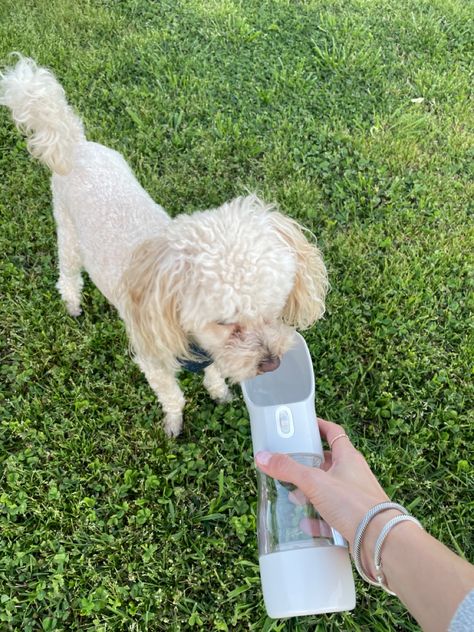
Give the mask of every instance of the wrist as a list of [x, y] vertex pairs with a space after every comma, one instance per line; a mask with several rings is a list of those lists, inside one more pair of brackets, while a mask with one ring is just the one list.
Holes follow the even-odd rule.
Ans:
[[398, 594], [399, 585], [393, 572], [396, 568], [400, 557], [405, 551], [407, 546], [412, 546], [414, 542], [418, 541], [418, 537], [422, 538], [427, 534], [416, 519], [397, 510], [385, 511], [385, 516], [381, 516], [374, 526], [369, 535], [365, 550], [361, 551], [361, 558], [366, 572], [373, 578], [390, 594]]
[[[398, 522], [388, 533], [384, 541], [380, 560], [386, 585], [390, 588], [398, 593], [400, 587], [398, 582], [395, 581], [395, 576], [394, 572], [399, 568], [400, 561], [400, 557], [408, 551], [418, 551], [418, 543], [428, 536], [425, 531], [417, 521], [407, 521]], [[373, 558], [371, 564], [375, 564]]]
[[375, 578], [376, 574], [375, 572], [374, 557], [375, 546], [377, 539], [385, 525], [393, 518], [401, 514], [401, 512], [395, 509], [391, 509], [382, 512], [374, 517], [371, 521], [368, 526], [362, 542], [361, 555], [362, 566], [370, 578]]

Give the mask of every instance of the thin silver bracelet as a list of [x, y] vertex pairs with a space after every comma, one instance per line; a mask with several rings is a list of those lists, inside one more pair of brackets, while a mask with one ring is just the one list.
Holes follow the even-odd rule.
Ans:
[[407, 521], [412, 522], [422, 529], [424, 529], [417, 519], [409, 515], [401, 515], [391, 519], [384, 525], [376, 542], [374, 552], [374, 563], [376, 571], [376, 575], [377, 585], [384, 589], [389, 595], [397, 595], [389, 589], [386, 583], [383, 571], [382, 570], [381, 558], [382, 548], [386, 538], [389, 533], [393, 528], [393, 527], [402, 522]]
[[360, 576], [367, 582], [372, 585], [379, 586], [379, 582], [368, 576], [363, 568], [361, 560], [361, 550], [363, 537], [370, 522], [375, 516], [384, 511], [391, 510], [395, 510], [400, 511], [403, 515], [408, 515], [406, 508], [399, 504], [387, 501], [387, 502], [380, 503], [369, 509], [359, 524], [357, 528], [354, 540], [353, 552], [354, 564]]

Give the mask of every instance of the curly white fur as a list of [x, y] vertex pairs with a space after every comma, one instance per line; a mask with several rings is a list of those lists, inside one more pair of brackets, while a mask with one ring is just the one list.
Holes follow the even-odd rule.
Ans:
[[113, 150], [86, 140], [81, 123], [65, 100], [64, 92], [52, 73], [39, 67], [31, 60], [20, 57], [18, 64], [0, 77], [0, 103], [10, 108], [17, 126], [27, 134], [29, 151], [53, 169], [52, 190], [58, 240], [59, 266], [58, 288], [71, 315], [80, 314], [81, 268], [86, 269], [95, 284], [118, 310], [125, 322], [138, 363], [156, 393], [165, 413], [165, 431], [172, 437], [181, 431], [184, 399], [175, 376], [179, 366], [177, 359], [192, 357], [192, 345], [199, 344], [212, 358], [214, 363], [205, 370], [204, 385], [215, 399], [225, 401], [230, 398], [225, 378], [236, 382], [277, 366], [277, 360], [292, 344], [294, 327], [307, 328], [323, 315], [327, 283], [326, 270], [319, 251], [312, 240], [308, 240], [300, 226], [254, 195], [234, 199], [218, 208], [179, 216], [172, 220], [150, 197], [139, 184], [122, 156]]
[[14, 69], [1, 76], [2, 92], [0, 103], [10, 108], [16, 125], [28, 137], [28, 148], [32, 155], [41, 160], [56, 173], [65, 174], [71, 170], [73, 150], [77, 142], [85, 140], [82, 123], [67, 103], [63, 88], [48, 70], [37, 67], [33, 60], [21, 57]]

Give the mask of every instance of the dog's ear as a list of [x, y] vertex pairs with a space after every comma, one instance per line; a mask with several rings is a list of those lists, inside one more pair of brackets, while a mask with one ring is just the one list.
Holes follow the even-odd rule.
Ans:
[[[300, 329], [305, 329], [309, 327], [325, 313], [325, 298], [328, 287], [327, 272], [320, 252], [315, 243], [315, 239], [310, 231], [306, 231], [296, 222], [277, 211], [270, 213], [274, 229], [296, 256], [296, 270], [294, 283], [283, 312], [283, 318], [285, 322]], [[305, 231], [307, 233], [311, 241], [306, 238]]]
[[133, 253], [130, 264], [122, 277], [121, 290], [121, 310], [135, 353], [141, 357], [151, 356], [159, 358], [167, 364], [174, 365], [177, 357], [187, 357], [188, 351], [187, 338], [180, 324], [179, 314], [182, 286], [185, 278], [183, 261], [172, 252], [165, 236], [145, 241]]

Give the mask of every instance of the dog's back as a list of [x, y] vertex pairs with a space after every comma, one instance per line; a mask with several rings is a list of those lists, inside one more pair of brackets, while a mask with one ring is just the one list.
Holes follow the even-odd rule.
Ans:
[[68, 213], [74, 226], [81, 254], [82, 264], [97, 287], [113, 304], [117, 305], [116, 290], [133, 250], [144, 241], [159, 234], [170, 219], [162, 207], [156, 204], [135, 178], [128, 164], [118, 152], [99, 144], [85, 141], [75, 146], [73, 167], [66, 177], [53, 174], [52, 183], [55, 216], [58, 211]]

